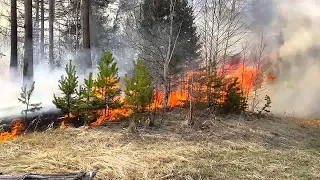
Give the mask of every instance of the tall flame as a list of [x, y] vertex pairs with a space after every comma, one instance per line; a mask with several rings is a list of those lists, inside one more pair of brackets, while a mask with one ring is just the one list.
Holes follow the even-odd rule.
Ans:
[[6, 132], [0, 133], [0, 143], [2, 143], [9, 140], [13, 139], [20, 134], [20, 133], [24, 128], [24, 126], [21, 120], [20, 119], [17, 119], [13, 120], [13, 121], [11, 125], [11, 130], [10, 132]]

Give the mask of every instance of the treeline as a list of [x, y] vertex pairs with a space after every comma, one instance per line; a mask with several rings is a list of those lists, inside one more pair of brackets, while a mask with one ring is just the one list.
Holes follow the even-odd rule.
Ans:
[[[71, 50], [78, 62], [76, 67], [68, 63], [67, 74], [60, 81], [60, 90], [64, 93], [64, 97], [54, 97], [54, 102], [58, 108], [67, 114], [74, 113], [84, 117], [88, 121], [95, 119], [94, 115], [90, 115], [94, 110], [104, 108], [106, 113], [111, 109], [119, 106], [118, 101], [114, 101], [116, 97], [119, 97], [120, 89], [114, 87], [119, 81], [117, 74], [118, 70], [110, 53], [102, 55], [105, 49], [123, 49], [130, 48], [130, 53], [140, 56], [139, 61], [147, 68], [147, 73], [140, 78], [150, 76], [152, 80], [144, 82], [141, 87], [131, 86], [131, 94], [126, 91], [126, 98], [132, 97], [131, 103], [139, 101], [134, 98], [134, 91], [149, 91], [149, 87], [157, 90], [161, 89], [162, 95], [162, 108], [167, 109], [172, 92], [180, 86], [181, 78], [190, 72], [201, 72], [201, 77], [197, 78], [193, 75], [188, 78], [187, 86], [182, 90], [187, 91], [188, 101], [192, 107], [191, 100], [198, 101], [194, 98], [195, 88], [190, 85], [199, 83], [201, 87], [201, 102], [206, 103], [208, 107], [226, 113], [233, 112], [256, 111], [260, 100], [259, 92], [262, 88], [264, 75], [268, 68], [269, 61], [265, 54], [266, 46], [266, 39], [262, 34], [259, 42], [250, 43], [247, 37], [253, 24], [247, 18], [248, 2], [237, 0], [220, 0], [204, 1], [198, 4], [191, 4], [186, 0], [155, 0], [129, 1], [121, 0], [114, 13], [114, 18], [108, 18], [106, 12], [115, 1], [87, 0], [78, 1], [74, 0], [67, 1], [51, 0], [27, 0], [21, 1], [11, 0], [11, 14], [10, 18], [11, 28], [11, 68], [15, 73], [19, 67], [18, 56], [19, 35], [23, 34], [24, 50], [22, 64], [22, 74], [26, 82], [33, 79], [35, 63], [48, 63], [52, 70], [63, 65], [63, 50]], [[95, 79], [92, 74], [85, 80], [85, 84], [79, 87], [75, 71], [77, 67], [82, 72], [97, 67], [99, 72]], [[232, 68], [237, 68], [242, 76], [233, 77], [229, 72]], [[250, 69], [251, 76], [249, 82], [245, 81], [248, 66]], [[134, 111], [139, 111], [144, 105], [136, 104]], [[119, 58], [118, 64], [123, 64], [123, 59]], [[131, 81], [126, 81], [128, 88]], [[22, 28], [24, 33], [17, 32]], [[49, 38], [45, 39], [46, 32]], [[65, 85], [74, 85], [66, 88]], [[18, 6], [24, 4], [23, 8]], [[43, 52], [48, 49], [48, 53]]]

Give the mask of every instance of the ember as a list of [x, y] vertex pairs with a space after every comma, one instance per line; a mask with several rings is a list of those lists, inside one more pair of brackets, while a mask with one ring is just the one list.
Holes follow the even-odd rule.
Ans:
[[17, 119], [13, 120], [13, 121], [11, 125], [11, 132], [6, 132], [0, 133], [0, 143], [2, 143], [9, 140], [13, 139], [20, 134], [20, 133], [24, 128], [24, 126], [21, 120], [20, 119]]

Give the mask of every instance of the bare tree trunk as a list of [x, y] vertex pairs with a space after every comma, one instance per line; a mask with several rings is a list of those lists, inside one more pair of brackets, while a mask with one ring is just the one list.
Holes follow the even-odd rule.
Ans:
[[40, 0], [36, 0], [35, 4], [36, 4], [35, 10], [36, 8], [36, 14], [34, 27], [35, 35], [35, 45], [34, 43], [35, 49], [35, 64], [39, 64], [39, 30], [40, 14]]
[[18, 43], [17, 40], [17, 1], [15, 0], [11, 0], [11, 52], [10, 63], [10, 67], [13, 72], [14, 77], [17, 73], [18, 61], [17, 55], [18, 57], [17, 48]]
[[54, 16], [55, 0], [49, 0], [49, 58], [50, 68], [53, 69], [54, 67], [54, 47], [53, 40], [54, 36], [53, 32]]
[[41, 9], [40, 7], [41, 11], [41, 30], [40, 45], [40, 61], [44, 61], [44, 0], [41, 0]]
[[252, 103], [251, 112], [254, 112], [259, 104], [259, 94], [258, 90], [260, 89], [259, 84], [260, 86], [260, 78], [262, 78], [264, 72], [263, 71], [263, 55], [265, 51], [267, 45], [266, 42], [264, 35], [263, 33], [260, 38], [260, 42], [259, 42], [257, 55], [253, 58], [253, 62], [255, 67], [255, 75], [251, 76], [255, 78], [252, 79], [252, 86], [253, 87], [252, 94], [253, 92], [252, 99]]
[[31, 80], [32, 82], [33, 76], [33, 36], [32, 17], [32, 0], [24, 0], [25, 14], [25, 34], [24, 53], [24, 66], [23, 70], [24, 82], [27, 80]]
[[172, 57], [173, 49], [174, 51], [173, 42], [173, 20], [174, 8], [174, 4], [173, 0], [171, 0], [170, 3], [170, 23], [169, 36], [168, 47], [166, 57], [164, 64], [164, 75], [163, 73], [164, 81], [164, 95], [163, 108], [166, 109], [168, 108], [169, 92], [170, 94], [169, 87], [169, 65]]
[[170, 67], [165, 65], [164, 70], [164, 93], [163, 108], [166, 109], [168, 108], [169, 92], [170, 94], [169, 90], [168, 73], [168, 68]]
[[92, 67], [91, 53], [90, 48], [90, 32], [89, 17], [89, 13], [90, 1], [88, 0], [82, 0], [81, 14], [82, 22], [82, 43], [83, 49], [85, 53], [85, 57], [86, 65], [89, 69], [90, 68]]
[[204, 46], [204, 51], [206, 70], [207, 85], [206, 86], [206, 94], [208, 105], [209, 106], [210, 106], [211, 92], [209, 87], [210, 83], [210, 67], [208, 57], [208, 53], [207, 42], [208, 44], [207, 38], [207, 34], [208, 18], [207, 19], [208, 11], [207, 0], [205, 0], [205, 4], [204, 21], [204, 43], [203, 48]]
[[189, 98], [190, 104], [189, 109], [190, 107], [189, 112], [189, 123], [187, 124], [191, 125], [194, 125], [193, 112], [192, 100], [193, 96], [193, 86], [194, 80], [194, 76], [192, 73], [190, 91]]

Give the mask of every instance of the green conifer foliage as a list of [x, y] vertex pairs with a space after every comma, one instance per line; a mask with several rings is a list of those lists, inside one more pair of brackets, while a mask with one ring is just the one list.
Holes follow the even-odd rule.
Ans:
[[35, 112], [42, 109], [41, 104], [43, 103], [31, 103], [30, 100], [32, 95], [34, 91], [35, 86], [35, 82], [34, 81], [30, 89], [28, 91], [27, 89], [27, 85], [21, 88], [22, 92], [20, 95], [20, 98], [18, 98], [19, 102], [20, 102], [26, 106], [26, 110], [25, 108], [21, 113], [25, 115], [25, 119], [26, 121], [28, 112]]
[[116, 108], [120, 106], [120, 101], [119, 103], [118, 98], [121, 92], [120, 88], [118, 88], [118, 85], [120, 81], [120, 79], [118, 76], [118, 71], [117, 64], [114, 60], [113, 56], [111, 52], [106, 52], [101, 59], [98, 65], [98, 71], [99, 69], [98, 77], [95, 84], [95, 89], [97, 96], [101, 100], [100, 102], [100, 106], [101, 108], [105, 108], [105, 113], [109, 115], [108, 110], [110, 110]]
[[138, 59], [134, 64], [133, 74], [131, 78], [127, 78], [125, 79], [126, 91], [126, 101], [132, 108], [135, 113], [140, 110], [144, 111], [147, 105], [151, 104], [152, 98], [153, 89], [152, 86], [152, 80], [148, 73], [148, 70], [146, 66], [141, 58], [138, 58]]
[[238, 78], [233, 78], [232, 81], [224, 85], [222, 93], [223, 92], [227, 93], [226, 94], [224, 97], [224, 100], [221, 105], [222, 107], [222, 112], [227, 114], [230, 113], [240, 113], [246, 110], [247, 108], [247, 100], [243, 92], [240, 87], [240, 82], [239, 84]]
[[[170, 63], [170, 67], [172, 70], [176, 70], [177, 66], [183, 64], [188, 61], [198, 60], [199, 54], [200, 45], [195, 24], [195, 17], [192, 8], [188, 4], [188, 0], [174, 0], [173, 3], [174, 8], [173, 27], [173, 37], [178, 37], [172, 59]], [[163, 44], [160, 44], [167, 34], [163, 33], [158, 34], [158, 28], [165, 31], [169, 32], [168, 27], [169, 29], [170, 23], [170, 8], [171, 0], [143, 0], [142, 7], [142, 17], [140, 25], [141, 25], [141, 33], [143, 33], [143, 38], [148, 38], [147, 42], [148, 41], [157, 41], [154, 43], [159, 43], [159, 47]], [[144, 47], [148, 50], [152, 47]]]
[[87, 80], [85, 78], [83, 88], [81, 85], [78, 92], [77, 93], [79, 98], [79, 101], [75, 104], [77, 104], [77, 113], [85, 122], [87, 124], [91, 123], [96, 118], [96, 114], [95, 112], [98, 108], [99, 110], [99, 103], [98, 98], [97, 98], [95, 93], [94, 92], [94, 88], [95, 82], [93, 79], [93, 75], [91, 71]]
[[61, 78], [59, 81], [59, 88], [63, 95], [62, 97], [57, 97], [54, 94], [54, 98], [53, 102], [56, 106], [59, 109], [64, 113], [68, 114], [68, 118], [70, 118], [70, 113], [72, 113], [76, 108], [77, 102], [79, 99], [77, 96], [76, 89], [78, 86], [78, 78], [76, 74], [75, 66], [72, 65], [71, 60], [68, 65], [67, 64], [65, 70], [67, 74], [66, 76], [61, 76]]

